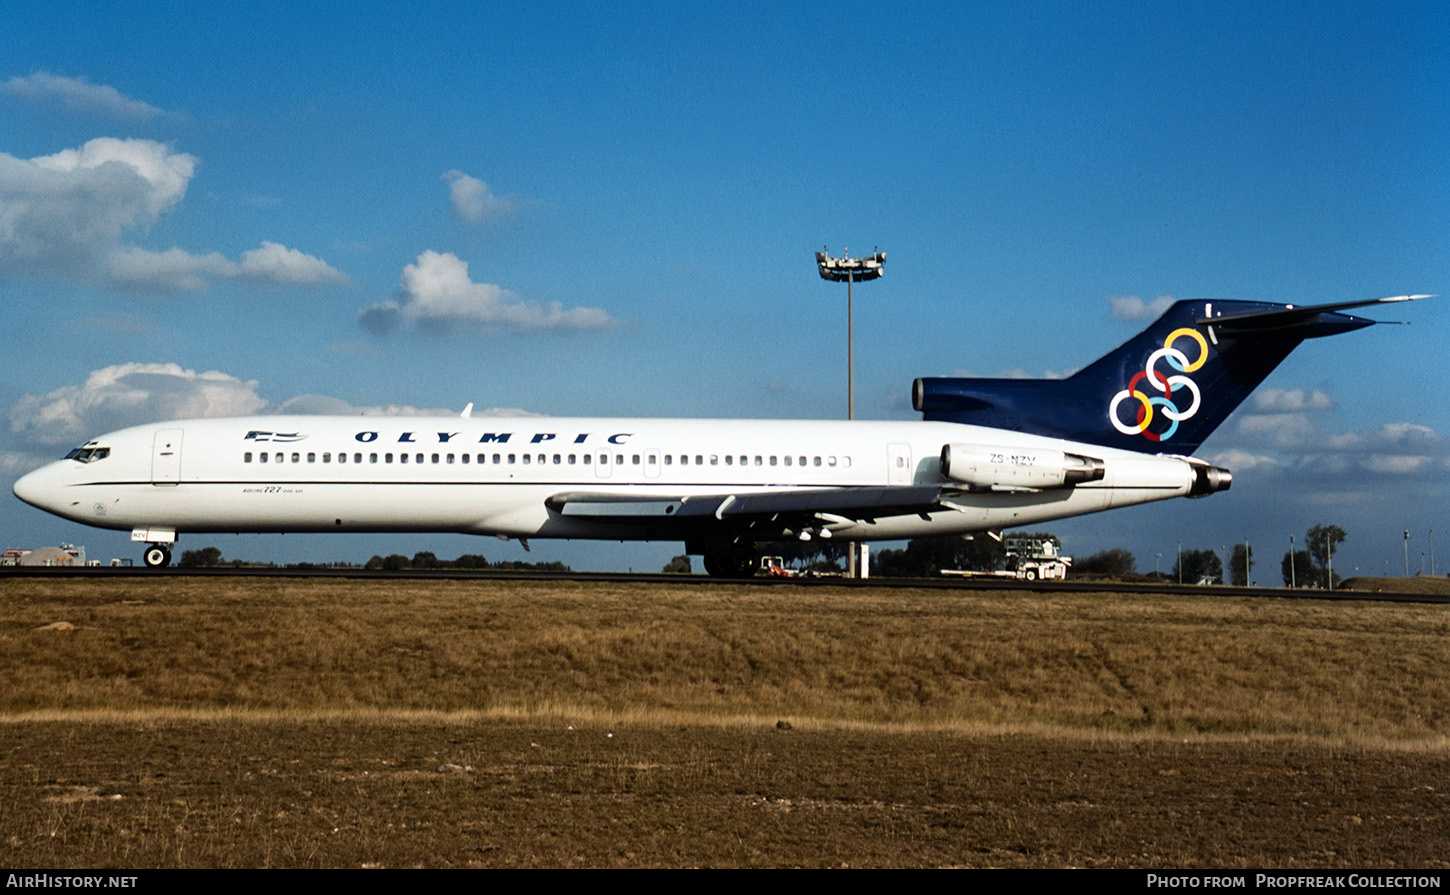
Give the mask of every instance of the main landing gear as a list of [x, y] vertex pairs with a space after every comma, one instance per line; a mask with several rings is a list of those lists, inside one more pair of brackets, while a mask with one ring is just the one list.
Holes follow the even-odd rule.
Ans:
[[168, 547], [160, 544], [152, 544], [146, 548], [143, 554], [143, 560], [145, 565], [150, 568], [163, 568], [169, 566], [171, 559], [171, 552]]
[[753, 549], [735, 548], [726, 550], [705, 553], [703, 559], [705, 570], [711, 577], [733, 578], [740, 579], [753, 577], [758, 563], [758, 555]]

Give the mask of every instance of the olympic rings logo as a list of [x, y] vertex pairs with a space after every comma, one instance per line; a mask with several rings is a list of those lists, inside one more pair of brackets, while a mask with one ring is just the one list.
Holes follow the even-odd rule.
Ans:
[[[1115, 395], [1109, 406], [1109, 420], [1116, 429], [1126, 435], [1140, 434], [1151, 441], [1167, 441], [1174, 435], [1180, 421], [1193, 417], [1200, 407], [1201, 396], [1197, 385], [1185, 374], [1195, 372], [1204, 365], [1209, 355], [1208, 343], [1197, 330], [1185, 327], [1172, 331], [1165, 340], [1164, 347], [1149, 354], [1144, 370], [1135, 374], [1126, 388]], [[1180, 338], [1187, 338], [1197, 343], [1198, 358], [1190, 363], [1186, 355], [1173, 346]], [[1138, 402], [1135, 422], [1125, 424], [1120, 415], [1120, 406], [1130, 399]], [[1170, 422], [1161, 432], [1149, 431], [1155, 416], [1154, 406]], [[1154, 369], [1159, 361], [1164, 361], [1178, 374], [1167, 375]], [[1175, 399], [1175, 391], [1180, 402], [1185, 391], [1191, 396], [1191, 404], [1182, 411]], [[1144, 380], [1158, 395], [1138, 389]]]

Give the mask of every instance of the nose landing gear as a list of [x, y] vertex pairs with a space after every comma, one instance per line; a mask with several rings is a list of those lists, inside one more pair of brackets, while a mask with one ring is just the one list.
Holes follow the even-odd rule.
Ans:
[[163, 568], [169, 566], [171, 559], [171, 550], [164, 545], [154, 544], [147, 547], [143, 554], [143, 561], [148, 568]]

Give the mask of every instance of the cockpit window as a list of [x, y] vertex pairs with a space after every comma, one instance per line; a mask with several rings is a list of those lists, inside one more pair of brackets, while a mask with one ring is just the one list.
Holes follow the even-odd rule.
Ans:
[[73, 459], [83, 463], [89, 463], [104, 459], [109, 456], [109, 448], [105, 447], [81, 447], [73, 450], [66, 455], [63, 459]]

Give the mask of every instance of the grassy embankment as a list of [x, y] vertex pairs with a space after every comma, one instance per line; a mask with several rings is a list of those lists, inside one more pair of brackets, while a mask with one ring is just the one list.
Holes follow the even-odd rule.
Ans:
[[1421, 605], [1007, 592], [861, 591], [491, 582], [379, 582], [128, 578], [96, 583], [25, 579], [0, 582], [0, 718], [251, 717], [564, 717], [695, 724], [787, 722], [797, 725], [894, 725], [922, 729], [1107, 734], [1293, 736], [1344, 742], [1443, 744], [1450, 733], [1450, 609]]
[[1434, 606], [1224, 598], [913, 591], [528, 583], [114, 578], [106, 582], [0, 579], [0, 863], [21, 867], [980, 866], [1013, 867], [1444, 867], [1450, 692], [1446, 671], [1450, 610]]

